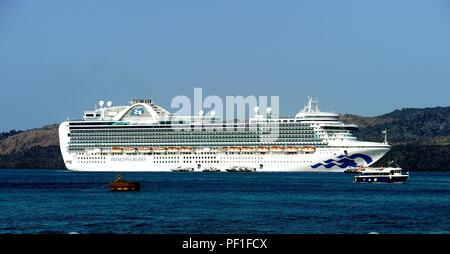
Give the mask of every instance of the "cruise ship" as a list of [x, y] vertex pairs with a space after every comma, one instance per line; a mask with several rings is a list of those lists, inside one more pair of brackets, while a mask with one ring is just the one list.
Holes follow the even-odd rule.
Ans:
[[105, 103], [101, 101], [95, 110], [85, 111], [82, 119], [63, 121], [59, 127], [59, 137], [62, 156], [68, 170], [79, 171], [117, 171], [154, 172], [165, 171], [170, 172], [177, 168], [190, 168], [201, 173], [205, 168], [213, 168], [223, 171], [238, 167], [251, 168], [258, 172], [294, 172], [298, 171], [317, 172], [342, 172], [351, 167], [369, 166], [384, 156], [391, 149], [386, 140], [384, 143], [359, 141], [354, 134], [358, 129], [357, 125], [340, 122], [339, 115], [320, 111], [315, 98], [308, 98], [308, 102], [297, 115], [289, 117], [276, 116], [268, 107], [262, 115], [255, 106], [255, 115], [246, 119], [223, 120], [213, 114], [193, 116], [184, 116], [173, 114], [149, 99], [132, 100], [128, 106], [112, 106], [111, 102]]

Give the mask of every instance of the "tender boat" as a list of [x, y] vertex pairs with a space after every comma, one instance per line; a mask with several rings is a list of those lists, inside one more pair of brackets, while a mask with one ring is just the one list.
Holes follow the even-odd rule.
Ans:
[[228, 172], [255, 172], [256, 170], [256, 168], [244, 166], [234, 166], [228, 169], [225, 170]]
[[365, 167], [361, 166], [357, 166], [359, 167], [349, 167], [343, 172], [346, 173], [357, 173], [361, 172], [365, 170]]
[[207, 167], [203, 169], [202, 172], [220, 172], [220, 169], [213, 167]]
[[118, 175], [114, 181], [110, 182], [109, 187], [111, 192], [112, 191], [140, 191], [140, 182], [131, 182], [125, 181], [123, 177], [120, 175]]
[[367, 168], [363, 171], [359, 171], [359, 175], [354, 176], [354, 182], [363, 183], [402, 183], [406, 181], [409, 177], [409, 173], [403, 174], [401, 168], [397, 167], [388, 167], [384, 168], [382, 167], [380, 168]]
[[190, 167], [184, 167], [178, 166], [180, 167], [175, 168], [170, 171], [175, 172], [193, 172], [194, 170], [194, 168]]

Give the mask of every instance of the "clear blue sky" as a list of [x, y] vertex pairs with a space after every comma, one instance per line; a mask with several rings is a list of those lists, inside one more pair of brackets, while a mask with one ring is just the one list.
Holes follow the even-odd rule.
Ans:
[[33, 128], [81, 116], [83, 110], [93, 108], [98, 99], [111, 100], [116, 104], [125, 104], [132, 98], [153, 97], [157, 103], [170, 109], [171, 99], [178, 94], [192, 96], [194, 87], [203, 87], [204, 95], [280, 95], [280, 111], [284, 114], [295, 114], [303, 105], [307, 95], [318, 96], [322, 109], [336, 112], [366, 115], [378, 115], [403, 107], [450, 106], [450, 2], [443, 0], [413, 0], [334, 1], [312, 0], [308, 1], [186, 0], [143, 1], [81, 0], [66, 1], [56, 0], [0, 0], [0, 131]]

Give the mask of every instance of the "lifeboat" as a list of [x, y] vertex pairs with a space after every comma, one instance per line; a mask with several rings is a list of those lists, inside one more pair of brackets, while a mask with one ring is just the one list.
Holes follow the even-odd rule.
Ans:
[[123, 152], [123, 148], [119, 147], [113, 147], [112, 150], [112, 152], [116, 153], [117, 152], [123, 153], [121, 152]]
[[175, 147], [168, 147], [167, 150], [169, 152], [178, 152], [179, 150], [179, 148]]
[[237, 152], [241, 151], [241, 148], [237, 147], [229, 147], [227, 150], [230, 152]]
[[151, 150], [155, 153], [163, 153], [167, 150], [165, 148], [161, 147], [156, 147]]
[[251, 152], [255, 151], [255, 148], [253, 147], [243, 147], [242, 146], [241, 151], [246, 152]]
[[277, 146], [273, 146], [269, 148], [271, 149], [270, 150], [273, 152], [283, 152], [284, 150], [284, 148], [282, 147]]
[[136, 151], [136, 149], [132, 147], [125, 147], [124, 149], [123, 147], [123, 152], [126, 153], [135, 153]]
[[302, 147], [301, 150], [306, 153], [314, 153], [316, 150], [316, 148], [312, 146], [304, 146], [306, 147]]
[[298, 151], [298, 147], [293, 146], [289, 146], [285, 148], [285, 151], [288, 152], [297, 152]]
[[138, 152], [143, 153], [149, 153], [153, 150], [151, 148], [147, 147], [139, 147], [138, 150]]
[[189, 147], [182, 147], [178, 149], [180, 152], [192, 152], [193, 150], [193, 148]]
[[270, 151], [270, 148], [269, 147], [261, 146], [257, 148], [257, 151], [260, 152], [266, 152]]

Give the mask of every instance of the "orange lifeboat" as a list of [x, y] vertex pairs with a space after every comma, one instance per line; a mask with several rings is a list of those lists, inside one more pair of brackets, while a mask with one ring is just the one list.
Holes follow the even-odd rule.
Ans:
[[193, 148], [189, 147], [182, 147], [178, 149], [180, 152], [192, 152], [193, 150]]
[[169, 152], [178, 152], [179, 150], [179, 148], [175, 147], [168, 147], [167, 150]]
[[266, 152], [270, 151], [270, 148], [266, 146], [261, 146], [257, 148], [257, 151], [260, 152]]
[[293, 146], [289, 146], [285, 148], [285, 151], [288, 152], [297, 152], [298, 151], [298, 147]]
[[147, 147], [139, 147], [138, 150], [138, 152], [143, 153], [149, 153], [153, 150], [151, 148]]
[[161, 147], [156, 147], [151, 150], [155, 153], [163, 153], [167, 150], [165, 148]]
[[122, 153], [123, 152], [123, 148], [119, 147], [113, 147], [112, 150], [113, 153]]
[[237, 152], [241, 151], [241, 148], [237, 147], [229, 147], [227, 150], [230, 152]]
[[284, 151], [283, 147], [277, 146], [274, 146], [270, 147], [270, 150], [273, 152], [283, 152]]
[[301, 150], [306, 153], [314, 153], [316, 150], [316, 148], [312, 146], [304, 146], [306, 147], [302, 147]]
[[243, 147], [242, 146], [241, 151], [246, 152], [251, 152], [255, 151], [255, 148], [253, 147]]
[[133, 147], [125, 147], [124, 149], [123, 147], [123, 152], [128, 153], [135, 153], [136, 151], [137, 150]]

